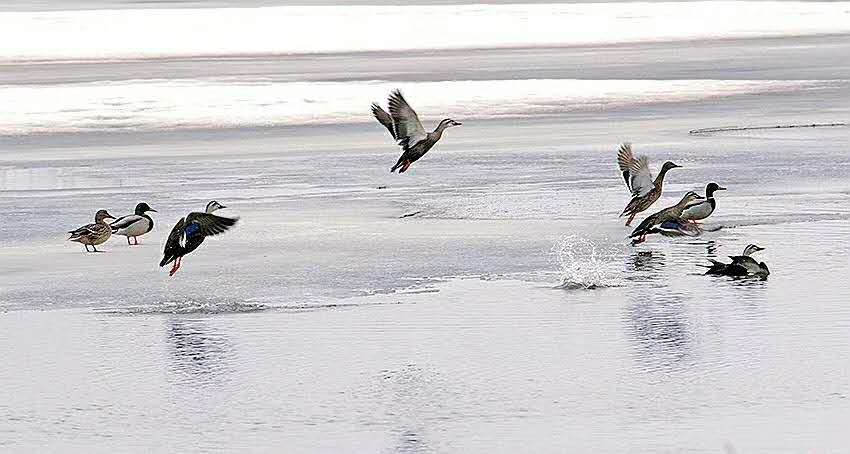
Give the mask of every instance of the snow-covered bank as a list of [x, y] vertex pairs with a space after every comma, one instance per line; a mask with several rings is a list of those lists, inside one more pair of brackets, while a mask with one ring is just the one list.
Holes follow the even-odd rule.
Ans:
[[105, 10], [54, 12], [0, 12], [0, 61], [151, 58], [182, 56], [219, 56], [417, 49], [447, 49], [522, 46], [572, 45], [771, 36], [791, 36], [850, 32], [850, 9], [847, 2], [704, 1], [700, 2], [642, 2], [563, 4], [365, 6], [299, 6], [248, 8]]

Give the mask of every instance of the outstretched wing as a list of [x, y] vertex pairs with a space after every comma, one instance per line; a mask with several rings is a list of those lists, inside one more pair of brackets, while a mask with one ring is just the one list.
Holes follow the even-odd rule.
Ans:
[[375, 118], [384, 126], [388, 129], [392, 137], [396, 140], [396, 136], [392, 116], [384, 110], [377, 104], [373, 103], [371, 106], [372, 113]]
[[652, 179], [647, 156], [641, 156], [636, 159], [633, 154], [630, 143], [625, 143], [619, 148], [617, 157], [618, 165], [627, 186], [634, 197], [643, 197], [655, 187]]
[[392, 118], [395, 129], [395, 137], [405, 151], [411, 146], [426, 138], [427, 134], [424, 129], [416, 113], [407, 102], [399, 90], [394, 90], [389, 97], [389, 112]]
[[206, 236], [210, 236], [217, 235], [224, 232], [234, 225], [239, 219], [223, 217], [208, 213], [202, 213], [192, 212], [186, 218], [186, 224], [184, 230], [186, 237], [192, 237], [197, 235]]
[[172, 229], [166, 241], [163, 253], [163, 258], [159, 266], [164, 266], [177, 258], [181, 249], [185, 246], [185, 218], [181, 218]]

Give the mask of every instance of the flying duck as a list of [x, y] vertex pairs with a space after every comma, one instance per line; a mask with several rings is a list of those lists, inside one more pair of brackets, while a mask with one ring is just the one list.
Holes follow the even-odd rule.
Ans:
[[217, 235], [227, 230], [237, 222], [238, 218], [230, 218], [218, 216], [211, 213], [226, 207], [214, 200], [208, 203], [204, 213], [192, 212], [185, 217], [180, 219], [173, 228], [167, 239], [163, 254], [164, 256], [160, 263], [161, 267], [173, 262], [175, 262], [168, 275], [172, 276], [180, 269], [182, 257], [190, 253], [199, 247], [207, 236]]
[[[150, 212], [157, 212], [153, 209], [143, 202], [136, 205], [134, 214], [121, 217], [114, 221], [110, 224], [113, 234], [121, 235], [127, 238], [128, 245], [138, 245], [138, 237], [150, 232], [153, 228], [154, 222], [150, 216], [145, 213]], [[129, 241], [132, 237], [134, 242]]]
[[390, 172], [404, 173], [412, 163], [424, 156], [441, 138], [444, 130], [450, 127], [461, 126], [460, 122], [449, 119], [442, 120], [433, 132], [426, 132], [416, 113], [410, 106], [399, 90], [394, 90], [389, 97], [389, 114], [374, 102], [371, 107], [373, 114], [378, 121], [388, 129], [391, 135], [401, 147], [403, 152], [396, 164], [391, 168]]
[[706, 218], [712, 214], [716, 207], [716, 201], [714, 197], [714, 192], [721, 190], [726, 190], [726, 188], [720, 186], [716, 183], [712, 182], [706, 186], [706, 196], [704, 200], [697, 201], [686, 207], [682, 215], [683, 220], [695, 222]]
[[681, 222], [681, 216], [686, 207], [694, 201], [704, 198], [692, 191], [688, 191], [677, 204], [657, 212], [644, 219], [634, 230], [629, 237], [633, 239], [632, 245], [642, 243], [647, 235], [651, 233], [661, 233], [659, 232], [651, 232], [653, 229], [674, 221]]
[[[111, 235], [112, 229], [106, 221], [106, 219], [116, 219], [106, 211], [108, 210], [98, 210], [95, 216], [95, 222], [81, 227], [75, 230], [67, 232], [71, 235], [67, 240], [84, 244], [86, 252], [101, 252], [97, 250], [95, 246], [103, 243], [107, 241]], [[90, 251], [88, 246], [91, 246], [92, 250]]]
[[658, 200], [662, 192], [663, 181], [667, 172], [672, 169], [682, 167], [670, 161], [664, 163], [657, 177], [653, 180], [647, 156], [634, 157], [630, 143], [625, 143], [619, 148], [617, 157], [618, 165], [626, 184], [632, 195], [631, 199], [619, 217], [629, 216], [625, 225], [629, 226], [637, 214], [647, 209]]
[[727, 264], [711, 259], [709, 259], [712, 264], [705, 275], [716, 275], [735, 276], [739, 277], [746, 276], [755, 276], [765, 278], [771, 273], [764, 262], [758, 262], [750, 256], [754, 253], [765, 249], [754, 244], [750, 244], [744, 250], [741, 256], [730, 256], [732, 263]]

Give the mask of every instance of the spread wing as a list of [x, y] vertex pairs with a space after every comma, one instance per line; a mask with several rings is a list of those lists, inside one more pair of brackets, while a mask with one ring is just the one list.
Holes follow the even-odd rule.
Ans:
[[195, 236], [199, 234], [203, 236], [213, 236], [224, 232], [234, 225], [238, 219], [218, 216], [213, 214], [192, 212], [186, 218], [184, 232], [187, 237]]
[[384, 110], [377, 104], [373, 103], [371, 106], [372, 113], [375, 118], [384, 126], [388, 129], [392, 137], [396, 140], [396, 136], [392, 116]]
[[165, 248], [166, 252], [171, 248], [185, 244], [185, 218], [181, 218], [174, 226], [169, 234], [166, 244]]
[[121, 217], [110, 224], [113, 231], [116, 231], [121, 229], [126, 228], [135, 223], [145, 218], [138, 215], [133, 214]]
[[392, 118], [395, 129], [395, 137], [405, 151], [411, 146], [426, 138], [427, 134], [424, 129], [416, 113], [407, 102], [399, 90], [394, 90], [389, 97], [389, 112]]
[[654, 189], [654, 185], [649, 167], [648, 158], [644, 155], [636, 159], [633, 154], [630, 143], [625, 143], [619, 148], [617, 157], [618, 165], [628, 188], [634, 197], [642, 197]]

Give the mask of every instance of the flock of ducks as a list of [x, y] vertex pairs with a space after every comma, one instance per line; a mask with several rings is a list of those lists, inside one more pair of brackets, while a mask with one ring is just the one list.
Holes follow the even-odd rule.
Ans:
[[[192, 252], [202, 244], [206, 237], [220, 234], [232, 227], [239, 219], [219, 216], [212, 213], [227, 207], [214, 200], [208, 203], [204, 212], [191, 212], [175, 224], [167, 238], [160, 267], [173, 263], [169, 275], [173, 276], [179, 270], [184, 256]], [[134, 214], [121, 217], [116, 219], [105, 210], [99, 210], [96, 214], [94, 223], [88, 224], [70, 232], [69, 240], [83, 244], [87, 252], [99, 252], [95, 246], [105, 243], [113, 234], [125, 236], [129, 246], [139, 245], [138, 238], [152, 231], [155, 222], [147, 213], [156, 211], [143, 202], [136, 206]], [[111, 223], [106, 219], [112, 219]]]
[[[432, 132], [426, 132], [417, 114], [398, 89], [389, 95], [387, 112], [375, 102], [371, 107], [372, 114], [389, 132], [391, 136], [402, 149], [402, 154], [389, 171], [403, 173], [437, 144], [446, 129], [462, 124], [449, 118], [441, 121]], [[648, 235], [659, 234], [666, 236], [698, 236], [702, 231], [699, 222], [709, 217], [716, 209], [715, 192], [727, 189], [711, 181], [706, 187], [704, 197], [692, 191], [687, 192], [678, 203], [649, 215], [628, 235], [634, 245], [644, 242]], [[173, 276], [180, 268], [183, 257], [197, 249], [206, 237], [220, 234], [232, 227], [239, 219], [219, 216], [212, 213], [225, 207], [214, 200], [208, 203], [204, 212], [191, 212], [175, 224], [167, 238], [160, 267], [173, 263], [168, 275]], [[666, 175], [670, 170], [681, 167], [670, 160], [664, 163], [654, 179], [646, 156], [634, 157], [631, 144], [625, 143], [617, 151], [617, 163], [631, 198], [619, 217], [628, 216], [625, 226], [630, 226], [636, 216], [651, 207], [661, 196]], [[99, 210], [95, 216], [95, 222], [71, 231], [69, 240], [83, 244], [87, 252], [99, 252], [95, 246], [105, 243], [113, 234], [125, 236], [129, 246], [139, 245], [138, 238], [153, 230], [154, 221], [147, 213], [156, 211], [143, 202], [137, 205], [133, 214], [116, 219], [105, 210]], [[767, 265], [752, 258], [751, 254], [765, 249], [755, 245], [748, 245], [740, 256], [731, 256], [732, 262], [727, 264], [712, 259], [707, 274], [714, 275], [766, 277], [769, 273]]]

